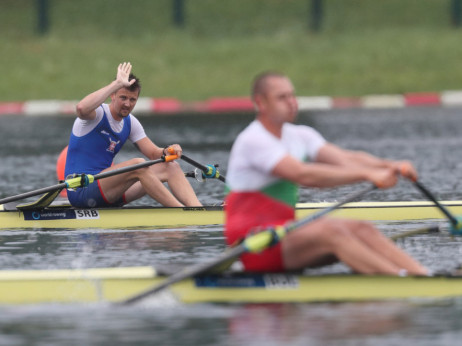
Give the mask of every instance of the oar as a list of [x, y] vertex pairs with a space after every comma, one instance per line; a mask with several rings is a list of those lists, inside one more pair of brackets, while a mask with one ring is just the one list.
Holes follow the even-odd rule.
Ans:
[[434, 195], [421, 183], [419, 181], [415, 181], [414, 183], [417, 188], [429, 199], [444, 213], [451, 223], [451, 233], [453, 234], [457, 234], [461, 235], [462, 234], [461, 229], [462, 229], [462, 225], [457, 218], [452, 215], [447, 208], [446, 208], [440, 203], [438, 201]]
[[201, 183], [204, 183], [205, 181], [203, 172], [200, 169], [196, 168], [195, 167], [194, 171], [185, 172], [184, 175], [188, 178], [193, 178], [197, 181]]
[[425, 227], [405, 232], [395, 235], [391, 236], [390, 239], [394, 241], [405, 238], [411, 236], [423, 234], [436, 233], [440, 232], [440, 227], [436, 225], [432, 225], [434, 226]]
[[178, 158], [176, 155], [167, 155], [169, 156], [164, 156], [159, 159], [146, 161], [141, 163], [112, 170], [96, 174], [97, 175], [83, 174], [73, 178], [67, 179], [64, 182], [43, 188], [20, 194], [13, 196], [0, 199], [0, 204], [11, 202], [38, 195], [47, 193], [52, 191], [61, 190], [65, 188], [76, 188], [85, 186], [97, 180], [120, 174], [132, 171], [159, 163], [172, 161]]
[[222, 176], [216, 166], [212, 165], [206, 165], [206, 166], [194, 160], [183, 154], [182, 153], [181, 158], [181, 159], [198, 168], [203, 172], [205, 177], [208, 178], [216, 178], [225, 183], [226, 179], [223, 175]]
[[137, 302], [166, 288], [171, 285], [189, 278], [208, 272], [214, 268], [237, 258], [247, 252], [260, 252], [269, 247], [275, 244], [288, 233], [296, 229], [321, 217], [347, 203], [354, 201], [376, 188], [376, 186], [370, 186], [349, 196], [344, 200], [322, 210], [305, 218], [288, 224], [284, 226], [263, 230], [257, 233], [251, 233], [238, 245], [228, 249], [215, 260], [205, 263], [200, 263], [188, 267], [172, 275], [159, 284], [148, 290], [118, 303], [122, 305], [125, 305]]

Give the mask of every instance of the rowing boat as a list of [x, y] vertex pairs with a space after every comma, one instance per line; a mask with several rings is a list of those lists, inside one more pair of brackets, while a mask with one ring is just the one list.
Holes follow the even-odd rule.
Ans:
[[[170, 286], [167, 292], [180, 302], [189, 303], [209, 302], [214, 303], [272, 303], [295, 302], [335, 302], [423, 298], [449, 298], [462, 296], [462, 276], [453, 274], [428, 277], [417, 277], [373, 276], [342, 274], [333, 274], [308, 276], [287, 273], [265, 274], [239, 273], [235, 272], [226, 274], [204, 275], [185, 280]], [[78, 270], [18, 270], [0, 271], [0, 304], [74, 303], [93, 302], [118, 302], [138, 294], [160, 283], [165, 277], [153, 267], [127, 267], [125, 268], [98, 268]]]
[[[223, 206], [183, 207], [167, 207], [127, 206], [119, 208], [87, 209], [76, 209], [68, 206], [56, 205], [40, 210], [20, 210], [0, 205], [0, 229], [53, 229], [62, 228], [69, 229], [98, 228], [113, 229], [177, 227], [200, 225], [220, 225], [224, 223]], [[335, 217], [351, 218], [375, 221], [393, 221], [441, 219], [446, 217], [430, 201], [414, 201], [400, 202], [358, 202], [350, 203], [332, 212], [331, 215]], [[297, 218], [305, 217], [332, 205], [334, 203], [302, 203], [297, 205], [296, 212]], [[462, 201], [444, 201], [440, 203], [454, 214], [462, 214]]]
[[[77, 209], [61, 204], [57, 204], [41, 210], [19, 210], [7, 204], [0, 206], [0, 229], [72, 229], [93, 228], [116, 229], [151, 228], [162, 228], [204, 225], [222, 225], [224, 221], [223, 206], [186, 207], [180, 208], [171, 207], [127, 206], [120, 208], [88, 209]], [[331, 216], [376, 221], [395, 221], [441, 219], [446, 218], [437, 207], [431, 201], [402, 201], [400, 202], [356, 202], [345, 205], [332, 212]], [[333, 205], [333, 203], [299, 203], [296, 209], [297, 218], [305, 217]], [[444, 201], [440, 203], [454, 214], [462, 214], [462, 201]]]

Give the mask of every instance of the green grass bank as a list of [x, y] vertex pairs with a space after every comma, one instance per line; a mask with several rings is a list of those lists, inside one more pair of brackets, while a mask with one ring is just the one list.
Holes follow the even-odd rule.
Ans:
[[216, 96], [247, 96], [253, 75], [265, 69], [278, 70], [288, 74], [293, 80], [299, 95], [359, 96], [363, 95], [452, 90], [462, 90], [462, 28], [455, 28], [450, 21], [450, 0], [324, 0], [322, 29], [318, 33], [310, 30], [310, 0], [185, 0], [185, 22], [182, 28], [172, 24], [172, 0], [135, 0], [130, 2], [119, 0], [49, 0], [49, 31], [45, 36], [37, 33], [36, 0], [1, 0], [0, 5], [0, 45], [2, 49], [0, 60], [3, 82], [0, 87], [0, 101], [20, 101], [34, 99], [52, 99], [75, 100], [104, 85], [115, 76], [116, 67], [120, 61], [131, 61], [143, 85], [143, 97], [173, 97], [184, 101], [201, 100]]

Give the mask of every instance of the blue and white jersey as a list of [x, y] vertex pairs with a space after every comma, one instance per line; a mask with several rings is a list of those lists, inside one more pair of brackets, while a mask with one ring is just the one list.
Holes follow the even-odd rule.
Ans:
[[96, 109], [96, 117], [92, 120], [83, 120], [79, 118], [75, 120], [69, 143], [65, 171], [65, 176], [76, 173], [96, 174], [111, 166], [115, 156], [123, 146], [127, 139], [134, 143], [146, 136], [143, 128], [137, 119], [131, 114], [119, 122], [114, 119], [107, 104], [103, 104]]

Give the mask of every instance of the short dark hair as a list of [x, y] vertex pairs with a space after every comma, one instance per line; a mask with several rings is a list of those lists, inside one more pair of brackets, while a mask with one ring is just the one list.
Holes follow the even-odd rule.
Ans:
[[135, 82], [127, 88], [128, 90], [133, 92], [138, 90], [139, 93], [141, 90], [141, 84], [139, 78], [137, 78], [134, 74], [130, 73], [128, 80], [130, 81], [134, 79], [135, 79]]
[[279, 72], [273, 71], [266, 71], [259, 74], [255, 77], [252, 85], [251, 94], [252, 98], [253, 98], [257, 95], [259, 95], [264, 94], [267, 90], [267, 80], [272, 77], [287, 78], [287, 76]]

